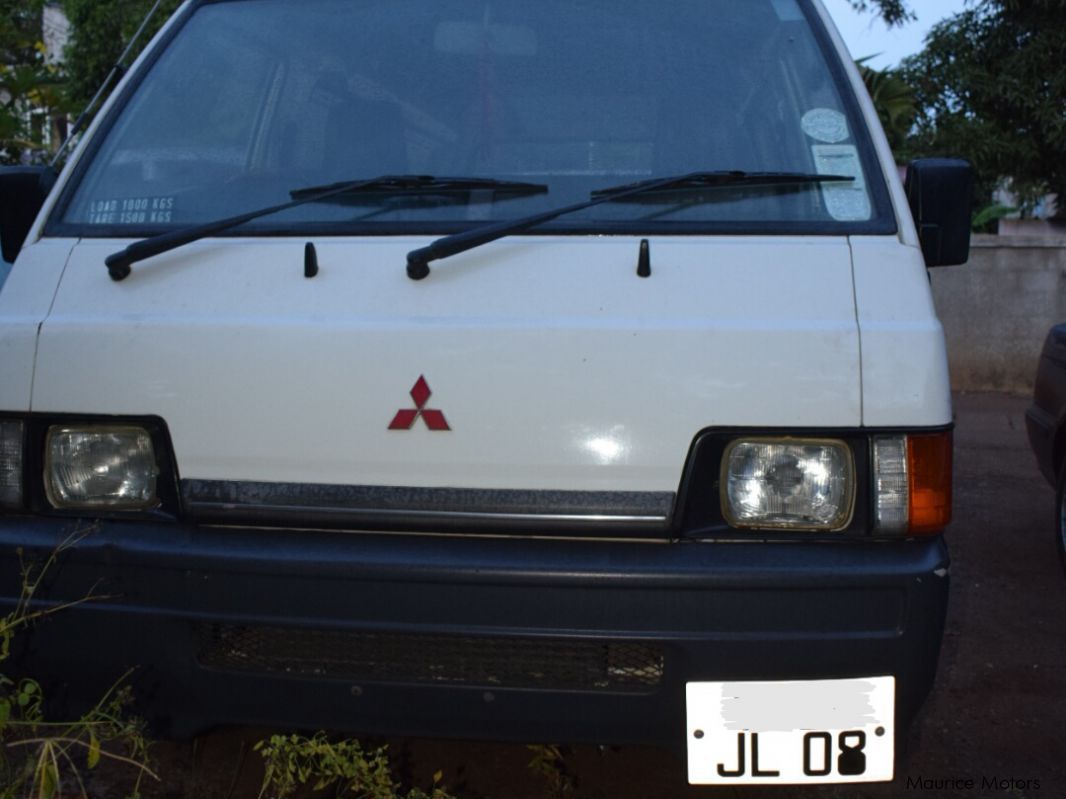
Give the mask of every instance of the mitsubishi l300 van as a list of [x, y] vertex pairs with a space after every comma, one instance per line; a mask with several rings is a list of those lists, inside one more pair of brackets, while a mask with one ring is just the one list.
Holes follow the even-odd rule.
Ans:
[[14, 265], [0, 292], [0, 587], [8, 607], [18, 596], [18, 559], [59, 555], [39, 602], [87, 601], [38, 625], [19, 665], [51, 679], [71, 704], [93, 698], [131, 666], [142, 709], [169, 736], [234, 722], [398, 735], [655, 744], [685, 752], [692, 784], [890, 781], [900, 739], [933, 683], [948, 593], [952, 415], [944, 342], [925, 268], [967, 259], [969, 166], [944, 159], [914, 163], [905, 188], [856, 69], [819, 0], [189, 0], [168, 23], [122, 80], [58, 176], [41, 167], [3, 171], [2, 246]]

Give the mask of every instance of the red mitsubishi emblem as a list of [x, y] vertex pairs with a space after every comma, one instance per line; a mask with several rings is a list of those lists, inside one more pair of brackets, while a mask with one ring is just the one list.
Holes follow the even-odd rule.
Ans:
[[388, 430], [411, 430], [419, 418], [423, 419], [430, 431], [451, 431], [442, 411], [430, 409], [425, 407], [432, 393], [424, 377], [420, 376], [410, 393], [415, 403], [415, 409], [400, 409], [389, 426]]

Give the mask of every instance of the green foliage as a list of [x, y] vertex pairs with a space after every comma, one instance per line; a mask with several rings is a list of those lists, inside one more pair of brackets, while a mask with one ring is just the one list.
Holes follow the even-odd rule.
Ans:
[[993, 203], [979, 210], [974, 216], [972, 222], [972, 231], [979, 233], [995, 233], [998, 221], [1013, 213], [1017, 213], [1020, 209], [1015, 207], [1010, 207], [997, 203]]
[[[142, 780], [146, 776], [159, 780], [149, 766], [148, 744], [141, 722], [128, 714], [133, 695], [125, 682], [129, 675], [125, 675], [108, 690], [92, 709], [76, 720], [67, 722], [49, 722], [43, 712], [44, 695], [39, 682], [27, 677], [14, 679], [0, 673], [0, 799], [54, 799], [64, 794], [64, 782], [76, 784], [79, 797], [88, 798], [82, 774], [100, 767], [103, 762], [129, 769], [135, 774], [130, 797], [139, 797]], [[19, 552], [21, 567], [21, 591], [15, 608], [0, 619], [0, 663], [8, 660], [15, 635], [29, 626], [55, 613], [100, 597], [92, 595], [76, 602], [36, 609], [33, 599], [39, 594], [42, 582], [64, 551], [75, 546], [90, 530], [81, 530], [71, 535], [54, 550], [43, 564], [26, 563]]]
[[[78, 109], [86, 107], [102, 84], [156, 0], [63, 0], [63, 8], [71, 24], [72, 34], [66, 53], [66, 67], [69, 80], [68, 95], [71, 104]], [[163, 0], [150, 27], [138, 42], [138, 48], [130, 57], [130, 63], [179, 4], [181, 0]]]
[[876, 70], [869, 67], [864, 63], [870, 59], [865, 57], [856, 62], [894, 153], [902, 149], [911, 130], [918, 111], [914, 90], [897, 70]]
[[980, 0], [971, 7], [937, 25], [928, 36], [925, 51], [905, 61], [902, 68], [907, 81], [915, 88], [919, 109], [915, 130], [907, 144], [908, 156], [953, 155], [971, 159], [978, 173], [978, 206], [986, 206], [997, 183], [1006, 178], [1024, 206], [1031, 206], [1048, 192], [1066, 197], [1066, 36], [1066, 0]]
[[32, 158], [34, 154], [44, 149], [45, 132], [51, 116], [63, 105], [62, 77], [58, 67], [46, 63], [44, 45], [42, 41], [42, 0], [0, 0], [0, 163], [18, 163]]
[[849, 0], [850, 4], [857, 10], [862, 12], [874, 10], [883, 18], [887, 25], [891, 26], [900, 25], [915, 18], [905, 0]]
[[549, 799], [565, 799], [576, 794], [578, 783], [577, 777], [571, 771], [567, 762], [567, 752], [562, 746], [539, 744], [526, 746], [533, 755], [527, 767], [544, 780], [547, 786]]
[[414, 787], [403, 794], [393, 778], [387, 755], [387, 746], [365, 751], [358, 740], [331, 741], [323, 731], [309, 737], [294, 735], [276, 735], [255, 744], [254, 749], [262, 754], [265, 765], [264, 779], [259, 796], [280, 799], [291, 796], [301, 786], [311, 785], [315, 791], [331, 789], [335, 796], [363, 799], [453, 799], [440, 784], [444, 775], [439, 770], [435, 775], [429, 793]]

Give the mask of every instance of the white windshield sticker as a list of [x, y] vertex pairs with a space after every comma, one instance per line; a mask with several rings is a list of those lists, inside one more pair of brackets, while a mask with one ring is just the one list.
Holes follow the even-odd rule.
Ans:
[[852, 182], [826, 183], [821, 184], [822, 195], [829, 213], [836, 221], [864, 221], [870, 219], [872, 211], [864, 176], [857, 149], [854, 145], [813, 145], [812, 152], [818, 174], [852, 177]]
[[805, 134], [811, 138], [821, 142], [832, 144], [843, 142], [850, 138], [847, 120], [844, 114], [836, 110], [825, 108], [820, 108], [806, 112], [801, 121], [801, 126]]
[[90, 203], [87, 222], [92, 225], [119, 225], [157, 223], [168, 223], [172, 221], [175, 202], [175, 197], [135, 197], [131, 198], [97, 200]]

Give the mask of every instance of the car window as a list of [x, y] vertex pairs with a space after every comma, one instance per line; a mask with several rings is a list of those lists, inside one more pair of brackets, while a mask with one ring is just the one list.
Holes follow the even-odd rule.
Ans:
[[324, 230], [433, 230], [519, 216], [587, 199], [591, 191], [627, 182], [700, 170], [778, 171], [848, 175], [850, 183], [707, 189], [608, 204], [552, 222], [552, 229], [582, 228], [702, 230], [708, 225], [743, 228], [756, 224], [815, 232], [891, 224], [885, 191], [864, 130], [813, 22], [814, 12], [801, 0], [678, 0], [667, 7], [650, 0], [585, 0], [581, 2], [507, 0], [245, 0], [197, 6], [127, 100], [60, 207], [67, 230], [90, 236], [153, 231], [228, 216], [288, 200], [292, 189], [384, 174], [473, 176], [547, 183], [547, 194], [520, 196], [472, 192], [352, 197], [310, 205], [251, 223], [250, 230], [315, 225]]

